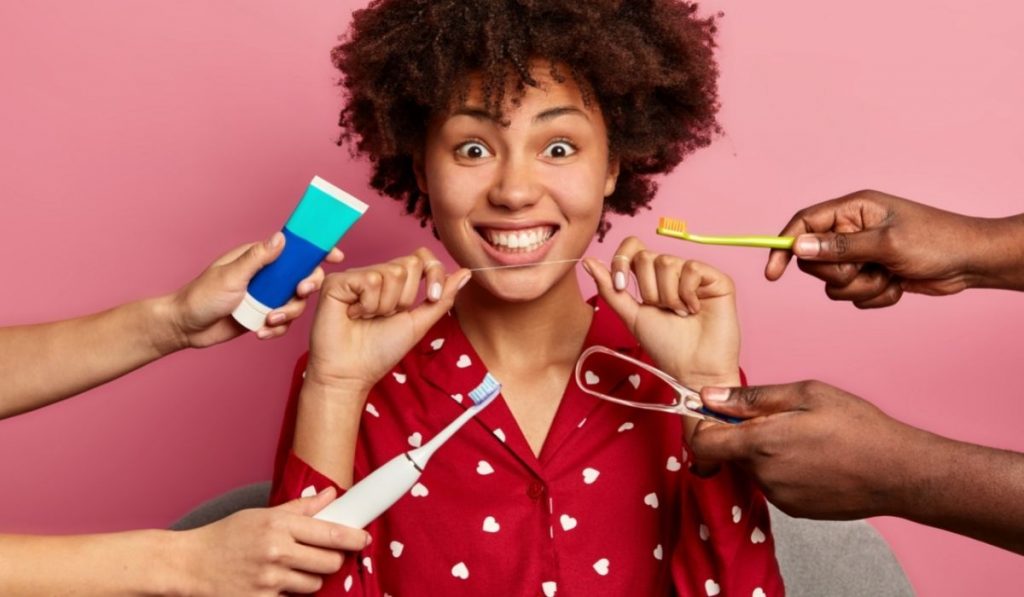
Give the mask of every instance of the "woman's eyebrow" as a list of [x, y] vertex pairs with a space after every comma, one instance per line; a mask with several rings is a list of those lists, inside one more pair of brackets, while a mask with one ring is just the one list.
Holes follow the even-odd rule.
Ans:
[[537, 124], [549, 121], [564, 115], [577, 115], [589, 120], [589, 116], [582, 110], [574, 106], [560, 106], [543, 111], [532, 118], [534, 124]]
[[494, 122], [498, 121], [496, 115], [480, 107], [467, 106], [463, 106], [453, 111], [452, 116], [463, 115], [468, 116], [477, 120], [482, 120]]

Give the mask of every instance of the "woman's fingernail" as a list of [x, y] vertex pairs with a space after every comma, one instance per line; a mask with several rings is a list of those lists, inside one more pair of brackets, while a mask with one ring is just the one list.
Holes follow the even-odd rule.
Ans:
[[305, 281], [300, 284], [297, 292], [301, 295], [305, 295], [311, 293], [314, 288], [314, 283], [311, 281]]
[[428, 292], [428, 296], [431, 300], [436, 301], [440, 299], [442, 294], [442, 287], [439, 282], [435, 282], [430, 285]]
[[266, 242], [266, 247], [269, 249], [273, 249], [277, 247], [283, 240], [283, 235], [279, 232], [275, 232]]
[[372, 536], [368, 533], [366, 533], [365, 540], [364, 548], [368, 546], [372, 543]]
[[724, 402], [728, 400], [731, 390], [727, 388], [705, 387], [702, 393], [702, 397], [710, 401], [719, 402]]
[[460, 282], [457, 288], [459, 290], [460, 290], [469, 282], [472, 277], [472, 274], [469, 274]]
[[270, 337], [271, 333], [271, 331], [265, 328], [264, 329], [260, 329], [256, 334], [259, 339], [266, 339]]
[[593, 273], [590, 267], [587, 262], [583, 261], [580, 262], [581, 265], [588, 274], [589, 275], [593, 276]]
[[620, 291], [626, 289], [626, 281], [625, 274], [620, 271], [615, 273], [614, 278], [614, 289]]
[[819, 255], [821, 248], [821, 243], [817, 237], [813, 235], [802, 235], [797, 237], [794, 244], [794, 252], [799, 256], [813, 257]]
[[267, 319], [268, 323], [275, 325], [284, 321], [286, 316], [284, 313], [272, 313]]

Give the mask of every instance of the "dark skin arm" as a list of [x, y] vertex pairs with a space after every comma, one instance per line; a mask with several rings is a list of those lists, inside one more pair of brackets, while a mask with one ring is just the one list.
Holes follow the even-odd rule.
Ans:
[[905, 292], [933, 295], [950, 295], [969, 288], [994, 288], [1024, 290], [1024, 214], [996, 219], [970, 217], [946, 211], [876, 191], [861, 191], [809, 207], [798, 212], [782, 230], [782, 235], [798, 237], [792, 251], [771, 251], [765, 273], [767, 278], [774, 281], [781, 277], [793, 255], [798, 257], [798, 268], [825, 282], [825, 293], [834, 300], [850, 301], [859, 308], [876, 308], [894, 305]]
[[702, 399], [714, 411], [749, 420], [736, 425], [701, 424], [690, 443], [696, 456], [707, 461], [735, 461], [749, 470], [761, 485], [768, 499], [792, 516], [839, 520], [885, 515], [896, 516], [971, 537], [1024, 555], [1024, 454], [974, 445], [944, 438], [899, 422], [861, 398], [821, 382], [811, 381], [792, 384], [728, 389], [703, 388]]

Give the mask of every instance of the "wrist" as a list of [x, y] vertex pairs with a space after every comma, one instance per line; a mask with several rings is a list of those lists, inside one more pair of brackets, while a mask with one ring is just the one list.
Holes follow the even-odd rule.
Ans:
[[200, 594], [196, 591], [194, 579], [195, 570], [192, 566], [189, 557], [190, 542], [186, 540], [187, 532], [180, 532], [165, 530], [140, 531], [145, 534], [146, 540], [139, 544], [142, 566], [140, 578], [140, 593], [155, 595], [180, 596]]
[[144, 300], [143, 305], [147, 312], [148, 325], [146, 327], [146, 332], [153, 347], [162, 357], [190, 346], [188, 336], [183, 331], [179, 321], [177, 303], [173, 294]]
[[968, 286], [974, 288], [990, 288], [1024, 290], [1024, 214], [1004, 218], [988, 219], [976, 218], [978, 233], [974, 242], [968, 243], [970, 252], [965, 269], [969, 272]]
[[945, 491], [948, 486], [945, 476], [947, 470], [962, 475], [962, 471], [949, 467], [949, 463], [945, 461], [944, 445], [948, 440], [923, 430], [899, 423], [903, 432], [891, 448], [887, 450], [887, 463], [881, 466], [884, 480], [877, 488], [879, 506], [874, 515], [891, 515], [915, 521], [927, 516], [926, 509], [932, 495]]

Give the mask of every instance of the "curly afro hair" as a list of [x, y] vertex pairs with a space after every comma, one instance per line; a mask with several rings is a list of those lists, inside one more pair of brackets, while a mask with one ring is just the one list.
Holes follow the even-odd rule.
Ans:
[[[529, 71], [531, 59], [550, 61], [555, 80], [564, 81], [567, 73], [584, 91], [586, 101], [597, 101], [607, 122], [609, 149], [621, 164], [615, 192], [605, 200], [604, 211], [632, 215], [650, 203], [658, 188], [651, 176], [669, 172], [690, 152], [708, 145], [720, 129], [715, 116], [718, 109], [717, 82], [718, 69], [714, 56], [715, 17], [698, 18], [695, 3], [675, 0], [374, 0], [368, 8], [355, 12], [350, 32], [332, 52], [333, 64], [342, 71], [347, 100], [340, 114], [341, 143], [350, 143], [354, 150], [368, 156], [374, 167], [371, 184], [379, 192], [404, 202], [406, 212], [418, 215], [425, 226], [430, 217], [429, 201], [417, 186], [413, 168], [414, 156], [423, 149], [429, 118], [449, 110], [453, 101], [466, 99], [470, 74], [480, 75], [488, 109], [498, 114], [506, 99], [514, 105], [519, 96], [505, 98], [507, 88], [520, 95], [527, 85], [537, 86]], [[603, 216], [598, 232], [602, 238], [610, 226]]]

